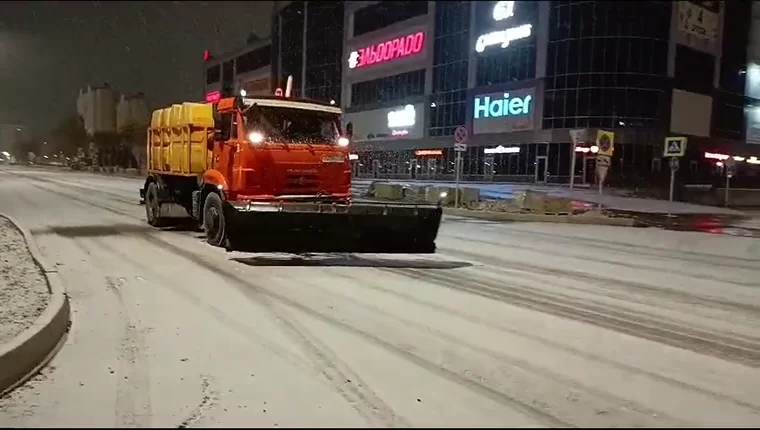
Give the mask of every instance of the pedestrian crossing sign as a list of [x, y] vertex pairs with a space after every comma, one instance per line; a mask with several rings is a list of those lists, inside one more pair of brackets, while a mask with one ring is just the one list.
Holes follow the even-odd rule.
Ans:
[[683, 157], [686, 151], [687, 139], [686, 137], [668, 137], [665, 139], [664, 152], [664, 157]]

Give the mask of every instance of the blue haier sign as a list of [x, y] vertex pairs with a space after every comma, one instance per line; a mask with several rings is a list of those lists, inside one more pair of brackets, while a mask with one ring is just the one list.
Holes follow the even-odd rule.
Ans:
[[479, 96], [474, 99], [474, 119], [489, 118], [497, 118], [507, 116], [527, 115], [531, 113], [532, 103], [532, 95], [526, 95], [523, 97], [511, 97], [509, 93], [505, 92], [501, 98], [493, 98], [490, 96]]
[[525, 89], [517, 89], [495, 93], [476, 95], [473, 99], [473, 134], [492, 133], [499, 133], [529, 130], [533, 130], [534, 104], [534, 87]]

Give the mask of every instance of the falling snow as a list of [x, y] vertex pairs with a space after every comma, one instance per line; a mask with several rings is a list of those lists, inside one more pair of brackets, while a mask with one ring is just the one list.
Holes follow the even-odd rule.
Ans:
[[203, 88], [202, 75], [195, 72], [201, 68], [204, 50], [228, 51], [242, 45], [251, 30], [265, 37], [270, 31], [271, 2], [176, 2], [0, 2], [0, 95], [0, 123], [32, 124], [48, 129], [75, 110], [75, 99], [79, 89], [88, 85], [106, 82], [126, 92], [144, 92], [152, 104], [162, 104], [198, 97]]

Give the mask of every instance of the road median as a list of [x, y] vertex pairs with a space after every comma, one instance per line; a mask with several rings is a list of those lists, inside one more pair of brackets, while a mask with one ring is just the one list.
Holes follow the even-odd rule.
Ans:
[[[13, 229], [22, 236], [26, 250], [25, 262], [13, 261], [20, 258], [19, 241], [8, 240], [9, 244], [3, 244], [3, 262], [11, 268], [4, 268], [0, 282], [6, 284], [1, 290], [6, 299], [5, 306], [13, 306], [13, 309], [0, 309], [8, 320], [23, 328], [18, 333], [8, 332], [9, 337], [0, 342], [0, 397], [22, 384], [34, 375], [52, 359], [65, 341], [69, 326], [70, 310], [69, 302], [59, 275], [54, 266], [48, 265], [42, 257], [31, 233], [10, 217], [0, 214], [0, 220], [3, 224], [0, 228]], [[23, 306], [31, 307], [30, 313], [36, 316], [34, 301], [28, 297], [33, 296], [35, 292], [25, 291], [16, 295], [17, 302], [13, 302], [13, 292], [26, 286], [24, 282], [12, 279], [11, 269], [30, 271], [25, 265], [34, 265], [39, 272], [28, 276], [43, 276], [49, 296], [46, 301], [40, 301], [36, 306], [42, 312], [28, 323], [24, 323]]]
[[628, 227], [636, 226], [636, 222], [633, 218], [615, 217], [610, 217], [598, 212], [592, 211], [579, 214], [566, 214], [568, 215], [554, 214], [524, 213], [512, 212], [487, 211], [445, 207], [443, 210], [445, 215], [473, 218], [490, 221], [501, 222], [534, 222], [595, 225], [602, 225]]

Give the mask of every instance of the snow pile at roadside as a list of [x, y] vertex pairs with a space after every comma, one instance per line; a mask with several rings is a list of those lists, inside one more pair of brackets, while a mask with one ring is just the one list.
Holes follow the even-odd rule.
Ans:
[[35, 320], [42, 314], [46, 307], [50, 296], [46, 281], [41, 271], [34, 262], [25, 242], [23, 236], [7, 218], [0, 217], [0, 343], [8, 341], [32, 325]]

